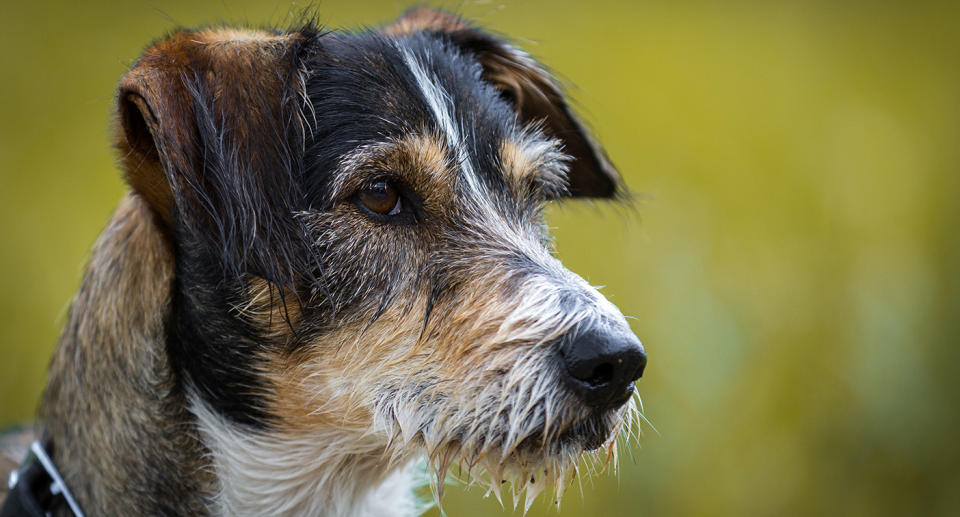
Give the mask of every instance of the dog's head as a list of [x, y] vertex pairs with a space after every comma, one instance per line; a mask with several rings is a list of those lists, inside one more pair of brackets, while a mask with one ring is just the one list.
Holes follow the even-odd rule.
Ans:
[[125, 77], [119, 89], [119, 145], [130, 185], [150, 204], [177, 260], [169, 346], [174, 367], [200, 402], [244, 432], [302, 438], [320, 430], [342, 431], [345, 449], [400, 461], [414, 451], [426, 451], [441, 479], [452, 460], [483, 474], [496, 489], [505, 478], [532, 494], [555, 484], [559, 492], [584, 451], [611, 449], [636, 410], [630, 397], [646, 363], [643, 349], [616, 307], [554, 257], [541, 212], [545, 202], [571, 197], [614, 198], [623, 192], [619, 177], [598, 145], [577, 121], [555, 81], [525, 53], [447, 13], [419, 9], [381, 30], [353, 33], [231, 31], [219, 29], [177, 33], [150, 48]]

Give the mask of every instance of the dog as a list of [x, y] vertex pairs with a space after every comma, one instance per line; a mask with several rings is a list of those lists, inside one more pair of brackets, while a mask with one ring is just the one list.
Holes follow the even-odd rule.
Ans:
[[[97, 242], [50, 367], [30, 459], [15, 474], [7, 504], [19, 493], [46, 513], [99, 515], [412, 515], [422, 510], [415, 496], [419, 471], [426, 471], [438, 503], [450, 465], [499, 496], [502, 483], [528, 502], [547, 489], [558, 501], [584, 454], [615, 455], [617, 439], [635, 433], [639, 412], [633, 392], [646, 364], [645, 351], [617, 308], [554, 257], [542, 212], [545, 203], [571, 198], [626, 199], [625, 185], [602, 149], [578, 120], [554, 78], [526, 52], [448, 12], [416, 7], [386, 26], [352, 32], [326, 32], [311, 22], [290, 31], [213, 28], [177, 31], [151, 45], [119, 82], [115, 144], [129, 189]], [[41, 479], [41, 489], [25, 488], [28, 479]]]

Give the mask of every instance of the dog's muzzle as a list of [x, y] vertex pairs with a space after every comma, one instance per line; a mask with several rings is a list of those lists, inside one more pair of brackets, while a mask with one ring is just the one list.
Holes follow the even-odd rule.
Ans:
[[634, 390], [634, 381], [641, 377], [646, 363], [646, 355], [640, 340], [626, 329], [614, 324], [601, 322], [583, 322], [570, 331], [561, 341], [559, 351], [564, 367], [561, 375], [567, 386], [591, 409], [600, 412], [620, 407], [629, 400]]

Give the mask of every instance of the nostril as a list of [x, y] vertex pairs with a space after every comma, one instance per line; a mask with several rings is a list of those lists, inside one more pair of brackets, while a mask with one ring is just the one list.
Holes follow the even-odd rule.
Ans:
[[614, 373], [614, 366], [609, 363], [603, 363], [594, 367], [588, 378], [582, 379], [582, 380], [592, 387], [598, 387], [607, 384], [612, 380]]
[[633, 382], [641, 376], [646, 362], [646, 356], [641, 343], [636, 337], [620, 329], [598, 326], [590, 326], [573, 332], [561, 345], [560, 354], [566, 370], [563, 377], [569, 387], [590, 407], [602, 410], [620, 406], [628, 400], [634, 389]]

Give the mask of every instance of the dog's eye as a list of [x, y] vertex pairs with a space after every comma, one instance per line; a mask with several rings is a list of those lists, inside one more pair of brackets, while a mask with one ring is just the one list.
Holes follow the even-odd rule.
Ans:
[[391, 184], [385, 181], [379, 181], [362, 188], [357, 194], [357, 199], [361, 203], [368, 209], [375, 213], [383, 215], [395, 215], [399, 214], [402, 208], [402, 203], [401, 198], [396, 188]]

